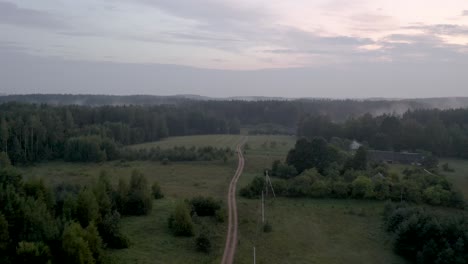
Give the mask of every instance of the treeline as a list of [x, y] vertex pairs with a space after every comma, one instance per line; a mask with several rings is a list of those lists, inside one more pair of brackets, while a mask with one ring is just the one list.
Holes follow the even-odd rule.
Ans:
[[[465, 206], [464, 198], [458, 191], [454, 190], [449, 181], [443, 176], [437, 174], [437, 160], [427, 159], [432, 162], [425, 163], [425, 167], [404, 170], [403, 176], [390, 171], [388, 165], [381, 163], [369, 163], [367, 159], [367, 151], [363, 146], [353, 155], [347, 153], [326, 142], [323, 138], [315, 138], [311, 141], [303, 139], [297, 141], [295, 148], [290, 151], [285, 163], [278, 161], [273, 162], [272, 167], [269, 171], [271, 176], [281, 178], [272, 181], [272, 186], [275, 191], [276, 195], [291, 197], [332, 198], [372, 199], [402, 201], [460, 208]], [[240, 191], [240, 195], [251, 198], [259, 197], [262, 191], [268, 186], [264, 178], [258, 177]]]
[[[116, 152], [114, 144], [121, 145], [126, 145], [158, 140], [168, 136], [174, 136], [200, 134], [211, 134], [240, 133], [240, 122], [234, 118], [230, 118], [188, 105], [182, 106], [106, 106], [98, 107], [33, 105], [13, 103], [0, 105], [0, 151], [6, 152], [14, 164], [56, 159], [63, 158], [70, 160], [99, 160], [112, 159]], [[79, 151], [76, 155], [72, 153], [75, 149]]]
[[23, 181], [21, 175], [11, 167], [0, 169], [0, 263], [62, 263], [81, 264], [110, 263], [104, 251], [105, 247], [118, 249], [128, 247], [130, 243], [125, 235], [121, 233], [119, 224], [121, 215], [140, 215], [149, 213], [152, 205], [152, 199], [163, 197], [158, 184], [153, 185], [153, 194], [149, 188], [149, 184], [144, 176], [135, 170], [132, 174], [130, 181], [120, 180], [117, 188], [113, 187], [106, 173], [101, 173], [98, 181], [93, 185], [85, 187], [67, 184], [60, 184], [51, 189], [40, 180]]
[[460, 214], [436, 212], [424, 208], [416, 207], [411, 207], [405, 204], [388, 204], [385, 209], [384, 214], [384, 223], [386, 230], [394, 235], [394, 251], [415, 263], [440, 264], [438, 263], [466, 264], [468, 260], [468, 219], [466, 215]]
[[188, 148], [183, 146], [179, 147], [176, 146], [169, 149], [161, 149], [160, 147], [144, 148], [137, 149], [135, 148], [125, 148], [121, 150], [119, 157], [121, 159], [130, 161], [135, 160], [146, 160], [167, 162], [176, 161], [205, 161], [220, 160], [227, 161], [229, 157], [233, 157], [234, 151], [229, 148], [218, 148], [209, 146], [205, 147], [190, 147]]
[[409, 151], [425, 150], [440, 156], [447, 156], [463, 158], [468, 158], [468, 109], [457, 109], [455, 110], [419, 110], [407, 112], [401, 116], [385, 115], [374, 117], [368, 114], [358, 118], [350, 119], [343, 123], [336, 123], [326, 116], [307, 116], [300, 121], [298, 127], [298, 136], [303, 136], [310, 139], [316, 136], [319, 136], [328, 139], [335, 137], [353, 139], [366, 143], [372, 148], [380, 150]]
[[[448, 110], [418, 110], [405, 113], [401, 116], [385, 115], [373, 117], [369, 114], [361, 115], [375, 110], [381, 107], [392, 106], [391, 101], [377, 101], [327, 100], [264, 101], [199, 101], [187, 100], [175, 105], [145, 105], [101, 106], [97, 107], [70, 105], [60, 105], [56, 106], [13, 103], [0, 104], [0, 151], [7, 152], [13, 163], [26, 163], [64, 158], [67, 145], [70, 150], [80, 146], [93, 152], [90, 159], [112, 159], [114, 142], [117, 146], [134, 144], [158, 140], [164, 137], [201, 134], [239, 134], [241, 126], [252, 127], [252, 133], [289, 133], [297, 126], [297, 135], [310, 138], [320, 136], [329, 139], [336, 137], [357, 140], [369, 144], [372, 148], [384, 150], [406, 150], [413, 151], [421, 149], [445, 156], [468, 157], [468, 109]], [[69, 158], [87, 160], [87, 156]], [[320, 116], [325, 112], [328, 117]]]

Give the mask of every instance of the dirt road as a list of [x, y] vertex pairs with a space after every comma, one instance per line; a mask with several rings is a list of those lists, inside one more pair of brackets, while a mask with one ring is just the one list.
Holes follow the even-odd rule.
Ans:
[[243, 143], [241, 143], [237, 146], [238, 160], [238, 166], [236, 171], [230, 183], [228, 193], [228, 212], [229, 216], [228, 225], [228, 232], [226, 238], [226, 242], [223, 256], [221, 264], [232, 264], [234, 259], [237, 244], [238, 222], [237, 212], [236, 195], [236, 188], [237, 182], [239, 178], [242, 173], [244, 166], [244, 159], [242, 151], [242, 147]]

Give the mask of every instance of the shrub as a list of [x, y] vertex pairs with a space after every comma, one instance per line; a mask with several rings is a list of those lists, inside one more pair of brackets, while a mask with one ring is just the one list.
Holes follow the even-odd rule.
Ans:
[[148, 186], [148, 182], [145, 176], [141, 172], [134, 170], [131, 177], [129, 187], [128, 195], [125, 207], [125, 212], [130, 215], [145, 215], [149, 213], [152, 209], [152, 205], [151, 192]]
[[268, 222], [266, 222], [263, 226], [263, 232], [267, 233], [272, 232], [272, 225]]
[[337, 181], [332, 183], [332, 196], [336, 197], [337, 198], [347, 198], [349, 195], [349, 184], [346, 183], [342, 181]]
[[214, 200], [214, 198], [210, 197], [206, 197], [198, 196], [200, 197], [191, 198], [190, 203], [192, 207], [192, 211], [196, 213], [199, 216], [214, 216], [216, 211], [220, 209], [222, 207], [221, 206], [220, 202]]
[[240, 190], [240, 195], [247, 198], [258, 198], [261, 194], [262, 191], [264, 187], [265, 181], [263, 177], [255, 177], [250, 184], [246, 186]]
[[160, 186], [158, 182], [154, 182], [152, 186], [152, 192], [154, 199], [160, 199], [164, 197], [164, 194], [163, 194]]
[[208, 253], [210, 252], [211, 248], [211, 243], [207, 235], [206, 235], [202, 233], [195, 239], [195, 242], [196, 250], [201, 252]]
[[97, 220], [99, 215], [99, 207], [93, 192], [89, 188], [84, 188], [79, 192], [77, 200], [76, 215], [78, 220], [82, 227], [88, 226], [90, 222]]
[[116, 211], [114, 211], [104, 216], [102, 222], [98, 225], [99, 232], [107, 246], [111, 248], [117, 249], [128, 248], [130, 244], [128, 238], [123, 235], [120, 230], [120, 214]]
[[179, 202], [176, 206], [173, 213], [169, 216], [168, 222], [169, 228], [173, 231], [174, 235], [179, 236], [192, 236], [193, 234], [193, 224], [188, 207], [186, 206], [188, 205], [183, 202]]
[[219, 223], [223, 223], [225, 221], [226, 215], [226, 211], [223, 209], [218, 209], [220, 210], [216, 210], [215, 214], [215, 218]]
[[372, 181], [367, 177], [363, 176], [359, 176], [353, 181], [351, 185], [352, 189], [352, 196], [355, 198], [371, 198], [373, 195], [373, 190]]

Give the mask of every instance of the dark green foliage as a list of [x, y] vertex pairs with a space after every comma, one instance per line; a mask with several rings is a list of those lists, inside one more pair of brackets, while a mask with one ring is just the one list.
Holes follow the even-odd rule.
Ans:
[[5, 263], [104, 263], [103, 252], [104, 246], [115, 248], [128, 248], [129, 242], [121, 233], [119, 227], [120, 214], [116, 211], [115, 192], [103, 172], [97, 184], [92, 187], [82, 188], [78, 186], [62, 184], [55, 187], [53, 191], [40, 180], [30, 180], [23, 183], [21, 175], [12, 169], [0, 170], [0, 233], [0, 262]]
[[140, 172], [134, 169], [131, 176], [129, 184], [124, 179], [120, 179], [117, 190], [115, 194], [115, 204], [118, 211], [125, 215], [146, 215], [151, 211], [152, 207], [152, 194], [147, 178]]
[[152, 190], [152, 194], [154, 199], [160, 199], [164, 197], [164, 195], [158, 182], [154, 182], [151, 188]]
[[452, 213], [444, 214], [431, 212], [422, 208], [412, 207], [401, 205], [387, 204], [384, 214], [385, 229], [395, 235], [394, 248], [397, 253], [417, 263], [465, 263], [468, 258], [468, 227], [468, 220], [466, 216], [462, 214], [458, 215]]
[[206, 234], [202, 233], [203, 234], [198, 235], [195, 240], [195, 244], [196, 250], [201, 252], [208, 253], [210, 252], [211, 248], [211, 244], [210, 240]]
[[315, 137], [310, 141], [304, 138], [300, 139], [296, 142], [295, 148], [289, 151], [286, 161], [288, 165], [294, 166], [299, 174], [303, 172], [304, 170], [312, 168], [316, 168], [321, 174], [325, 174], [325, 173], [332, 163], [341, 162], [342, 157], [339, 150], [335, 147], [327, 143], [325, 139], [319, 137]]
[[226, 211], [222, 208], [218, 210], [217, 209], [215, 213], [215, 217], [217, 221], [217, 222], [222, 223], [225, 221], [226, 215]]
[[352, 191], [352, 197], [355, 198], [372, 198], [373, 196], [373, 186], [372, 181], [368, 178], [364, 176], [360, 176], [354, 180], [351, 185]]
[[119, 155], [123, 160], [143, 160], [160, 161], [164, 165], [168, 165], [172, 161], [200, 161], [223, 160], [233, 156], [234, 152], [229, 148], [217, 148], [209, 146], [207, 147], [192, 147], [188, 148], [184, 146], [180, 147], [176, 146], [168, 149], [162, 149], [158, 147], [138, 149], [130, 148], [124, 148]]
[[26, 263], [43, 264], [47, 264], [51, 263], [51, 255], [49, 247], [42, 242], [34, 242], [20, 241], [16, 249], [16, 258], [18, 263]]
[[116, 211], [112, 211], [112, 212], [104, 216], [102, 221], [99, 225], [98, 228], [104, 242], [108, 247], [117, 249], [128, 248], [130, 244], [129, 240], [120, 232], [120, 214]]
[[87, 227], [92, 221], [96, 222], [99, 217], [99, 206], [96, 200], [94, 193], [88, 188], [84, 188], [79, 192], [77, 199], [76, 216], [78, 220], [82, 227]]
[[57, 238], [59, 234], [56, 221], [51, 214], [45, 203], [41, 200], [31, 199], [33, 198], [28, 198], [23, 201], [22, 207], [23, 213], [23, 229], [20, 235], [20, 240], [32, 241], [37, 242], [43, 241], [45, 242], [49, 242]]
[[168, 106], [104, 106], [100, 107], [36, 105], [12, 103], [0, 104], [0, 152], [7, 152], [13, 164], [34, 162], [44, 160], [60, 159], [64, 157], [67, 161], [88, 162], [97, 162], [117, 159], [120, 154], [117, 146], [154, 141], [169, 136], [204, 134], [240, 133], [240, 122], [237, 118], [227, 119], [225, 115], [220, 114], [212, 115], [219, 112], [200, 108], [195, 110], [189, 103], [180, 107]]
[[365, 148], [361, 146], [356, 152], [355, 156], [353, 157], [352, 164], [352, 168], [355, 170], [366, 170], [367, 168], [367, 152]]
[[187, 204], [183, 202], [179, 202], [174, 209], [174, 212], [170, 216], [168, 220], [168, 226], [176, 236], [192, 236], [194, 232], [194, 227], [192, 222], [192, 218], [190, 216], [190, 212]]
[[77, 162], [99, 162], [118, 158], [118, 153], [117, 148], [111, 140], [107, 139], [102, 140], [99, 136], [87, 136], [85, 137], [76, 137], [68, 139], [65, 144], [64, 157], [66, 161]]
[[216, 201], [214, 198], [210, 197], [205, 197], [200, 196], [193, 198], [189, 201], [192, 207], [192, 211], [198, 215], [199, 216], [214, 216], [217, 210], [221, 209], [221, 203], [220, 201]]
[[82, 228], [79, 223], [71, 223], [65, 227], [63, 234], [62, 243], [62, 249], [65, 255], [66, 263], [77, 264], [92, 264], [96, 263], [95, 255], [100, 253], [96, 252], [95, 245], [100, 239], [95, 237], [96, 233], [88, 234], [87, 230]]
[[7, 153], [5, 152], [0, 152], [0, 168], [5, 168], [11, 166], [11, 162]]
[[140, 171], [134, 170], [131, 175], [128, 194], [128, 198], [126, 202], [125, 208], [125, 213], [131, 215], [146, 215], [151, 211], [152, 207], [151, 191], [149, 187], [148, 181], [144, 175]]
[[266, 222], [263, 226], [263, 232], [268, 233], [272, 232], [273, 230], [272, 225], [268, 222]]
[[255, 177], [250, 184], [240, 189], [240, 195], [249, 198], [256, 198], [260, 196], [262, 191], [263, 190], [265, 185], [265, 181], [263, 177]]
[[[10, 240], [8, 226], [9, 228], [8, 223], [4, 215], [0, 213], [0, 255], [4, 255], [4, 251], [8, 248], [9, 242]], [[1, 257], [0, 259], [1, 261]]]
[[291, 165], [288, 165], [280, 163], [281, 164], [277, 165], [275, 173], [272, 175], [282, 178], [291, 178], [297, 176], [297, 171], [295, 167]]

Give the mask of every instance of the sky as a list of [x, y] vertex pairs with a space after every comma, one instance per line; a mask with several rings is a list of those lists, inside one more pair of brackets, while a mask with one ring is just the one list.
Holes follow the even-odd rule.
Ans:
[[195, 94], [218, 97], [241, 96], [321, 97], [340, 98], [389, 97], [396, 98], [421, 97], [468, 96], [468, 0], [290, 0], [40, 0], [0, 0], [0, 93], [79, 93], [102, 94], [154, 94], [158, 95]]

